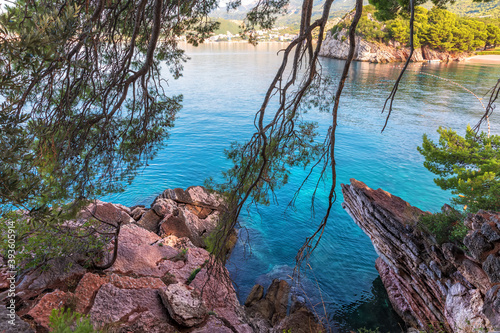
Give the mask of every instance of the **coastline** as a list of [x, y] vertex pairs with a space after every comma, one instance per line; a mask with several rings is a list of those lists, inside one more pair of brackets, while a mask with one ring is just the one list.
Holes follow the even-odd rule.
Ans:
[[469, 57], [465, 59], [465, 62], [472, 63], [491, 64], [500, 64], [500, 55], [474, 55], [476, 56]]

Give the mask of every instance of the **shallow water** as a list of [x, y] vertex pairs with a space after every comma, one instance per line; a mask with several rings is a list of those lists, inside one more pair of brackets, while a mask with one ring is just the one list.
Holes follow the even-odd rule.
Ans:
[[[400, 87], [388, 128], [380, 134], [386, 116], [379, 113], [400, 69], [398, 64], [353, 63], [341, 101], [337, 139], [337, 170], [339, 184], [355, 178], [374, 188], [382, 188], [424, 210], [437, 211], [451, 196], [434, 185], [432, 174], [422, 166], [423, 159], [416, 150], [425, 132], [435, 139], [438, 126], [452, 127], [463, 134], [468, 123], [475, 125], [483, 110], [478, 100], [463, 88], [420, 72], [428, 73], [457, 82], [481, 96], [496, 82], [500, 73], [499, 66], [483, 64], [412, 64]], [[236, 140], [245, 141], [253, 131], [253, 117], [279, 65], [280, 59], [275, 53], [286, 44], [262, 44], [257, 47], [239, 43], [232, 44], [214, 43], [195, 48], [187, 47], [187, 53], [192, 59], [185, 64], [184, 76], [178, 80], [170, 80], [167, 92], [184, 94], [184, 105], [167, 145], [123, 193], [109, 196], [102, 199], [127, 205], [148, 204], [166, 188], [185, 187], [202, 184], [208, 176], [219, 180], [221, 171], [230, 166], [224, 157], [223, 150]], [[323, 302], [331, 324], [340, 331], [363, 327], [380, 328], [381, 332], [401, 332], [398, 319], [392, 310], [374, 265], [377, 256], [369, 239], [356, 225], [341, 207], [342, 197], [339, 188], [337, 201], [322, 240], [311, 259], [309, 273], [299, 286], [320, 313], [324, 315]], [[233, 252], [228, 267], [235, 282], [240, 299], [244, 300], [255, 283], [269, 284], [271, 279], [292, 274], [295, 256], [306, 237], [314, 231], [326, 206], [328, 183], [319, 187], [316, 200], [316, 217], [311, 215], [310, 196], [314, 188], [314, 181], [303, 189], [294, 210], [285, 208], [306, 173], [303, 169], [293, 169], [289, 184], [277, 192], [278, 203], [266, 207], [252, 208], [240, 218], [242, 226], [240, 241]], [[335, 77], [340, 75], [344, 61], [322, 59], [323, 71]], [[326, 113], [310, 112], [307, 117], [318, 122], [324, 134], [332, 117]], [[490, 120], [493, 133], [500, 133], [500, 118], [497, 112]], [[247, 235], [251, 248], [245, 246]]]

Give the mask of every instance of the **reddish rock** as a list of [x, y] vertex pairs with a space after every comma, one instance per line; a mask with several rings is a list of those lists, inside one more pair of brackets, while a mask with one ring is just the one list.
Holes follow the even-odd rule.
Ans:
[[[179, 281], [186, 281], [194, 270], [204, 265], [209, 258], [209, 254], [206, 250], [199, 248], [191, 248], [186, 251], [187, 259], [185, 263], [181, 261], [176, 262], [174, 267], [172, 261], [167, 261], [162, 264], [169, 265], [169, 272], [175, 276]], [[204, 275], [206, 270], [202, 269], [198, 274], [200, 277]], [[173, 258], [173, 256], [167, 258]]]
[[119, 288], [126, 289], [151, 289], [164, 288], [165, 284], [159, 278], [149, 277], [143, 277], [135, 278], [128, 276], [119, 276], [113, 273], [109, 278], [109, 282], [115, 286]]
[[189, 210], [191, 213], [195, 214], [198, 218], [203, 219], [207, 218], [211, 213], [212, 213], [213, 209], [207, 207], [199, 206], [188, 204], [186, 204], [185, 208]]
[[96, 295], [100, 287], [104, 284], [108, 282], [109, 278], [107, 277], [102, 277], [96, 274], [90, 273], [86, 273], [80, 281], [75, 291], [75, 298], [77, 301], [76, 312], [86, 314], [90, 309]]
[[160, 237], [165, 237], [173, 235], [179, 238], [187, 237], [191, 239], [192, 234], [190, 229], [187, 226], [183, 214], [178, 215], [180, 216], [169, 215], [160, 222], [159, 233]]
[[66, 304], [69, 294], [59, 290], [55, 290], [55, 291], [44, 295], [40, 300], [28, 313], [29, 317], [30, 315], [38, 325], [46, 329], [50, 328], [49, 327], [49, 318], [51, 314], [53, 309], [60, 309]]
[[137, 221], [141, 219], [142, 217], [147, 211], [148, 210], [143, 207], [136, 207], [131, 211], [131, 215], [133, 219]]
[[165, 237], [162, 239], [162, 243], [167, 246], [173, 247], [179, 250], [191, 248], [195, 248], [196, 247], [191, 241], [188, 237], [184, 237], [178, 238], [178, 237], [174, 235], [170, 235], [170, 236]]
[[79, 215], [79, 219], [86, 219], [95, 218], [101, 220], [105, 222], [114, 224], [120, 221], [124, 224], [129, 223], [133, 221], [130, 215], [122, 208], [111, 203], [104, 202], [97, 200], [84, 209]]
[[158, 230], [160, 220], [161, 222], [161, 217], [156, 214], [154, 210], [150, 209], [143, 215], [137, 223], [140, 226], [152, 232], [157, 232]]
[[288, 316], [279, 322], [273, 329], [277, 332], [285, 332], [290, 331], [296, 333], [325, 332], [328, 331], [319, 323], [315, 317], [312, 312], [303, 305], [299, 305], [295, 307], [293, 312]]
[[161, 198], [157, 200], [153, 204], [152, 208], [158, 216], [163, 217], [161, 218], [171, 215], [176, 216], [179, 214], [179, 210], [176, 202], [170, 199], [167, 199]]
[[[155, 325], [169, 324], [170, 320], [166, 310], [161, 302], [157, 289], [124, 289], [118, 288], [110, 283], [102, 285], [96, 296], [94, 303], [90, 311], [90, 318], [95, 325], [101, 327], [111, 323], [124, 328], [136, 325], [140, 325], [144, 332], [156, 331]], [[148, 318], [147, 321], [139, 323], [142, 318]]]
[[210, 315], [207, 321], [203, 326], [204, 327], [198, 328], [193, 330], [192, 333], [215, 333], [213, 332], [222, 333], [233, 333], [233, 330], [231, 328], [227, 327], [225, 323], [214, 315]]
[[203, 302], [200, 292], [197, 291], [183, 284], [178, 283], [176, 284], [171, 284], [164, 289], [160, 290], [160, 296], [162, 301], [171, 317], [179, 324], [186, 327], [192, 327], [202, 323], [207, 318], [208, 312]]
[[191, 233], [191, 239], [195, 245], [200, 246], [205, 246], [202, 242], [197, 243], [196, 239], [201, 239], [206, 236], [213, 232], [217, 227], [219, 220], [220, 213], [217, 211], [215, 211], [209, 216], [204, 219], [200, 219], [197, 215], [186, 209], [182, 212], [184, 217], [186, 226], [188, 227]]
[[159, 236], [145, 229], [133, 224], [130, 224], [123, 227], [120, 232], [119, 239], [118, 254], [114, 265], [105, 271], [118, 273], [125, 276], [128, 273], [140, 276], [146, 276], [161, 277], [165, 275], [170, 269], [178, 267], [178, 264], [164, 259], [173, 257], [179, 252], [175, 249], [168, 246], [159, 246], [164, 244], [156, 243], [162, 239]]
[[215, 193], [210, 192], [202, 186], [194, 186], [190, 187], [185, 191], [179, 188], [173, 189], [168, 189], [163, 192], [156, 200], [158, 200], [162, 198], [166, 199], [170, 199], [180, 203], [209, 207], [213, 209], [221, 209], [224, 207], [222, 198], [221, 198]]

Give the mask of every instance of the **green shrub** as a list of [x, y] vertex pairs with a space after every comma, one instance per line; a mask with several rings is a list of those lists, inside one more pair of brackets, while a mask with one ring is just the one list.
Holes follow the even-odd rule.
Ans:
[[194, 269], [191, 273], [187, 280], [186, 284], [189, 285], [195, 278], [197, 274], [201, 271], [201, 267], [197, 267], [199, 268]]
[[442, 244], [447, 242], [456, 243], [460, 245], [463, 243], [463, 239], [467, 233], [468, 230], [463, 221], [465, 216], [456, 211], [449, 211], [447, 212], [442, 212], [428, 215], [424, 215], [420, 217], [418, 224], [421, 230], [428, 232], [434, 236], [438, 244]]
[[73, 332], [78, 333], [99, 333], [93, 327], [89, 320], [88, 316], [73, 312], [71, 310], [59, 309], [53, 309], [51, 315], [49, 319], [50, 323], [49, 325], [51, 333], [69, 333]]
[[477, 134], [468, 126], [464, 137], [460, 136], [454, 130], [439, 127], [438, 131], [440, 137], [438, 142], [434, 142], [424, 135], [422, 147], [418, 147], [418, 151], [425, 157], [424, 167], [440, 177], [433, 179], [437, 185], [445, 190], [450, 190], [456, 197], [452, 198], [452, 203], [462, 206], [469, 212], [476, 213], [479, 209], [496, 211], [500, 210], [500, 135], [489, 135], [483, 132]]

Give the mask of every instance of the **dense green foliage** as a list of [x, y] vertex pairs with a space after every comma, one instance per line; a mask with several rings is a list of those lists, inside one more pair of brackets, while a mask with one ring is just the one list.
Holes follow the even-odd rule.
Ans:
[[467, 211], [476, 212], [480, 209], [500, 211], [500, 135], [493, 135], [489, 137], [486, 133], [477, 134], [468, 126], [465, 137], [459, 135], [451, 129], [439, 128], [437, 132], [441, 135], [437, 144], [424, 135], [422, 147], [417, 148], [425, 158], [424, 166], [439, 177], [434, 180], [438, 186], [445, 190], [451, 190], [453, 195], [458, 195], [452, 199], [453, 203], [464, 206]]
[[[468, 18], [460, 18], [456, 15], [446, 10], [435, 7], [429, 11], [422, 7], [415, 7], [414, 36], [414, 47], [426, 45], [433, 49], [444, 51], [455, 51], [460, 52], [477, 50], [495, 46], [500, 44], [500, 28], [492, 23], [486, 23], [481, 20]], [[373, 18], [377, 13], [374, 6], [365, 6], [363, 15], [359, 23], [357, 34], [370, 41], [386, 42], [392, 39], [404, 45], [409, 45], [409, 20], [400, 16], [382, 23]], [[331, 30], [333, 34], [348, 27], [351, 20], [345, 19]]]
[[95, 331], [88, 317], [80, 314], [79, 313], [75, 313], [70, 310], [60, 309], [53, 309], [49, 319], [50, 323], [50, 332], [55, 333], [99, 333]]
[[440, 213], [422, 215], [418, 223], [419, 227], [432, 234], [435, 238], [438, 244], [442, 244], [446, 242], [452, 242], [458, 244], [462, 244], [464, 238], [468, 230], [464, 223], [463, 224], [464, 216], [456, 211], [448, 211], [446, 212], [438, 212]]

